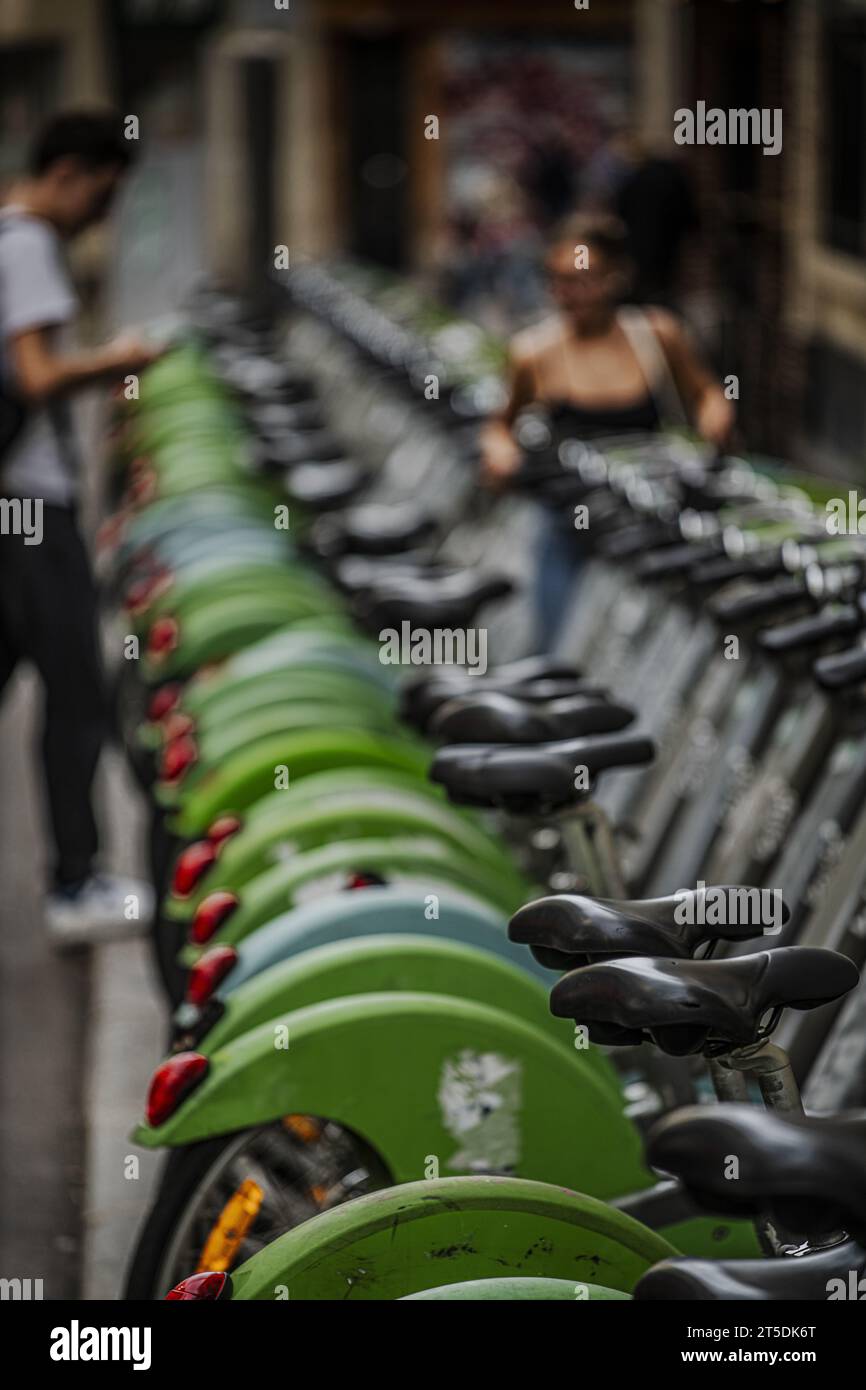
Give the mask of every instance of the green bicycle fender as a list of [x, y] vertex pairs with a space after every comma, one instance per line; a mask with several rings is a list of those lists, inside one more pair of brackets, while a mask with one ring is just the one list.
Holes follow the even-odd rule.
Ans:
[[[271, 838], [274, 830], [301, 808], [311, 811], [319, 804], [319, 799], [354, 793], [364, 790], [392, 789], [411, 792], [417, 798], [440, 805], [445, 801], [443, 788], [404, 770], [381, 766], [340, 766], [313, 772], [302, 778], [293, 780], [285, 789], [271, 790], [250, 804], [244, 811], [241, 831], [222, 846], [219, 862], [234, 865], [233, 844], [243, 836]], [[455, 811], [470, 821], [474, 819], [470, 810], [454, 807]], [[238, 855], [239, 863], [245, 857], [242, 850]]]
[[156, 467], [168, 456], [173, 457], [171, 445], [179, 439], [206, 442], [226, 429], [234, 436], [242, 434], [239, 417], [228, 404], [225, 397], [201, 384], [191, 388], [188, 396], [177, 391], [164, 398], [159, 411], [135, 412], [130, 421], [130, 440], [141, 451], [145, 451]]
[[394, 668], [382, 665], [371, 651], [370, 643], [361, 639], [344, 616], [343, 626], [324, 635], [317, 623], [315, 632], [303, 621], [289, 624], [226, 659], [218, 671], [192, 677], [184, 691], [184, 708], [193, 716], [202, 713], [209, 702], [240, 681], [254, 680], [272, 671], [310, 668], [334, 671], [345, 669], [361, 678], [381, 684], [384, 689], [393, 690], [396, 684]]
[[670, 1244], [632, 1219], [588, 1195], [537, 1181], [506, 1177], [458, 1177], [411, 1183], [364, 1196], [321, 1214], [279, 1237], [232, 1273], [232, 1299], [240, 1301], [289, 1300], [393, 1300], [438, 1285], [504, 1277], [564, 1279], [576, 1294], [578, 1285], [597, 1285], [628, 1294], [648, 1267], [670, 1256]]
[[276, 735], [315, 729], [340, 730], [363, 729], [383, 735], [399, 735], [402, 731], [393, 714], [381, 707], [374, 709], [352, 708], [343, 703], [331, 704], [322, 701], [316, 703], [272, 704], [249, 711], [229, 725], [210, 732], [193, 730], [198, 751], [196, 762], [186, 771], [184, 778], [184, 793], [191, 793], [209, 774], [212, 769], [237, 753], [254, 748], [259, 743]]
[[[353, 895], [348, 914], [345, 891], [322, 895], [280, 915], [243, 940], [237, 947], [237, 960], [220, 985], [219, 999], [230, 998], [236, 989], [270, 967], [329, 943], [364, 939], [373, 934], [390, 938], [398, 949], [403, 937], [424, 934], [437, 941], [461, 942], [505, 962], [540, 982], [547, 996], [553, 974], [537, 962], [530, 951], [508, 940], [506, 919], [486, 903], [449, 884], [430, 879], [424, 884], [399, 883], [367, 888]], [[590, 1049], [595, 1061], [595, 1071], [621, 1105], [622, 1084], [613, 1062], [596, 1049]]]
[[202, 666], [230, 655], [298, 618], [316, 615], [326, 616], [336, 606], [331, 597], [264, 598], [259, 604], [244, 595], [215, 601], [191, 612], [179, 629], [178, 646], [157, 660], [147, 653], [142, 656], [143, 678], [149, 683], [177, 678], [195, 671]]
[[[337, 879], [336, 886], [341, 886], [347, 876], [360, 871], [381, 874], [385, 879], [397, 875], [423, 880], [431, 874], [479, 896], [509, 916], [534, 895], [531, 883], [515, 878], [507, 882], [496, 868], [473, 862], [441, 841], [430, 839], [390, 837], [339, 841], [312, 849], [277, 864], [244, 885], [237, 895], [238, 903], [207, 945], [235, 944], [294, 905], [307, 884]], [[201, 948], [193, 946], [183, 953], [183, 963], [189, 964], [200, 956]]]
[[227, 660], [224, 670], [231, 675], [257, 675], [295, 661], [300, 657], [318, 656], [327, 653], [350, 655], [355, 657], [371, 671], [377, 671], [383, 679], [394, 678], [392, 669], [383, 667], [369, 639], [362, 636], [346, 617], [344, 628], [336, 637], [322, 634], [317, 625], [310, 622], [288, 624]]
[[244, 450], [244, 436], [230, 412], [212, 402], [192, 402], [184, 410], [182, 420], [179, 404], [167, 408], [163, 419], [138, 420], [131, 426], [127, 442], [129, 453], [147, 457], [160, 482], [172, 483], [171, 473], [177, 462], [196, 455], [217, 463], [220, 473], [226, 473], [236, 480], [243, 481], [239, 466]]
[[[290, 710], [294, 704], [322, 703], [328, 705], [348, 706], [363, 713], [380, 714], [395, 710], [396, 702], [391, 693], [346, 673], [306, 668], [295, 672], [279, 672], [279, 678], [260, 678], [258, 692], [253, 681], [244, 682], [207, 705], [203, 713], [193, 720], [196, 739], [203, 740], [206, 734], [219, 734], [234, 723], [249, 716], [254, 711], [262, 711], [277, 706]], [[135, 738], [138, 746], [157, 752], [164, 744], [164, 732], [160, 725], [147, 720], [136, 729]], [[182, 699], [178, 706], [178, 712], [186, 713]]]
[[[221, 846], [219, 856], [188, 897], [180, 898], [172, 893], [166, 900], [164, 914], [178, 921], [192, 917], [203, 897], [216, 890], [234, 891], [267, 870], [291, 848], [292, 852], [302, 852], [339, 839], [375, 838], [411, 834], [435, 836], [470, 858], [495, 866], [505, 878], [514, 880], [515, 890], [525, 882], [500, 842], [443, 802], [410, 790], [364, 784], [359, 778], [353, 785], [328, 791], [320, 787], [313, 797], [297, 798], [263, 821], [244, 827]], [[307, 778], [299, 786], [304, 787], [313, 779]]]
[[333, 602], [333, 594], [325, 585], [291, 575], [285, 566], [284, 557], [271, 556], [258, 563], [222, 569], [213, 566], [206, 575], [191, 576], [188, 580], [181, 574], [176, 577], [174, 583], [157, 595], [136, 620], [137, 630], [144, 632], [158, 617], [169, 614], [185, 625], [197, 611], [217, 601], [244, 598], [253, 604], [258, 599], [266, 599], [270, 602]]
[[[349, 705], [358, 710], [396, 710], [395, 692], [385, 689], [351, 670], [304, 666], [293, 669], [274, 671], [255, 680], [240, 681], [208, 702], [195, 721], [197, 734], [220, 730], [237, 719], [242, 719], [254, 709], [266, 709], [271, 705], [286, 705], [293, 701], [324, 701], [332, 705]], [[160, 742], [160, 730], [152, 724], [142, 724], [142, 735], [151, 746]], [[178, 707], [186, 713], [185, 704], [181, 700]]]
[[274, 1122], [289, 1113], [311, 1114], [332, 1120], [362, 1137], [378, 1153], [397, 1183], [414, 1181], [435, 1163], [444, 1173], [509, 1168], [519, 1176], [531, 1176], [563, 1186], [575, 1181], [590, 1194], [606, 1200], [648, 1186], [652, 1179], [643, 1164], [641, 1138], [624, 1113], [623, 1103], [597, 1075], [587, 1053], [566, 1048], [537, 1026], [475, 1000], [414, 992], [341, 996], [281, 1015], [232, 1040], [210, 1056], [207, 1074], [160, 1127], [141, 1124], [133, 1137], [146, 1148], [173, 1147]]
[[226, 399], [226, 393], [209, 367], [207, 356], [196, 341], [189, 339], [172, 348], [142, 373], [139, 399], [130, 405], [133, 418], [146, 417], [152, 413], [157, 413], [173, 395], [193, 389], [222, 400]]
[[335, 686], [367, 702], [375, 700], [396, 708], [397, 693], [395, 682], [381, 677], [390, 667], [373, 671], [354, 654], [332, 652], [300, 656], [266, 671], [239, 675], [233, 673], [234, 658], [218, 669], [202, 677], [196, 676], [183, 690], [179, 708], [197, 722], [212, 719], [218, 721], [228, 716], [235, 704], [241, 711], [255, 704], [258, 685], [266, 699], [271, 697], [291, 699], [295, 681], [302, 690], [306, 683], [314, 692], [318, 684], [326, 691]]
[[571, 1280], [535, 1277], [508, 1277], [466, 1281], [450, 1285], [441, 1285], [412, 1294], [402, 1296], [402, 1301], [580, 1301], [595, 1301], [630, 1300], [630, 1294], [595, 1284], [577, 1284]]
[[696, 1215], [686, 1220], [662, 1225], [658, 1229], [681, 1253], [692, 1257], [717, 1259], [760, 1258], [763, 1253], [753, 1222], [745, 1219], [720, 1218], [709, 1215]]
[[363, 730], [349, 731], [314, 730], [286, 735], [275, 735], [257, 745], [255, 749], [245, 749], [211, 772], [210, 777], [186, 797], [181, 790], [157, 782], [153, 792], [157, 802], [165, 806], [177, 805], [168, 828], [181, 838], [189, 838], [206, 830], [216, 817], [225, 811], [240, 812], [257, 800], [275, 790], [276, 768], [286, 767], [290, 782], [329, 768], [388, 767], [416, 775], [420, 781], [426, 777], [430, 756], [428, 747], [415, 739], [376, 736]]
[[[573, 1049], [573, 1025], [550, 1014], [545, 987], [517, 967], [479, 949], [433, 936], [377, 934], [318, 946], [268, 968], [225, 998], [223, 1014], [196, 1044], [196, 1050], [210, 1056], [231, 1040], [278, 1016], [332, 998], [370, 993], [425, 993], [477, 1000], [535, 1025], [563, 1046]], [[586, 1049], [585, 1057], [594, 1055], [594, 1049]]]
[[[165, 499], [198, 489], [235, 481], [242, 477], [242, 465], [246, 449], [242, 435], [231, 438], [201, 435], [197, 437], [177, 438], [148, 454], [155, 476], [156, 496]], [[179, 462], [185, 465], [182, 473], [176, 466]]]
[[282, 556], [282, 563], [275, 561], [255, 567], [248, 565], [230, 572], [215, 572], [197, 579], [179, 574], [174, 585], [155, 601], [157, 605], [164, 600], [164, 611], [177, 611], [179, 616], [218, 601], [244, 598], [253, 605], [257, 601], [277, 602], [281, 600], [323, 602], [330, 606], [339, 606], [334, 590], [317, 576], [291, 569]]

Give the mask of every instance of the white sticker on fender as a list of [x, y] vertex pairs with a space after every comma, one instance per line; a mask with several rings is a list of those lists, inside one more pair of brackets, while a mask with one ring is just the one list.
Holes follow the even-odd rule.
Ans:
[[492, 1052], [480, 1053], [466, 1049], [444, 1062], [438, 1092], [438, 1099], [443, 1126], [461, 1146], [446, 1163], [450, 1169], [465, 1172], [501, 1172], [514, 1170], [520, 1159], [519, 1113], [521, 1103], [522, 1069], [520, 1062]]

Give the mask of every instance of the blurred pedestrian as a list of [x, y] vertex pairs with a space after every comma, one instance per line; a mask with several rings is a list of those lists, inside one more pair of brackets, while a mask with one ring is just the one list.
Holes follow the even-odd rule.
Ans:
[[[515, 336], [510, 345], [510, 394], [504, 413], [487, 423], [482, 433], [482, 478], [489, 487], [502, 488], [519, 468], [522, 454], [512, 429], [518, 416], [531, 405], [545, 409], [555, 441], [648, 433], [664, 425], [691, 423], [703, 438], [721, 448], [727, 443], [733, 424], [733, 406], [700, 359], [681, 322], [666, 309], [623, 306], [633, 272], [624, 224], [608, 215], [586, 213], [569, 218], [553, 233], [546, 260], [547, 275], [557, 312]], [[549, 510], [542, 526], [536, 580], [536, 601], [540, 651], [552, 648], [582, 563], [581, 534], [574, 529], [573, 518]]]
[[109, 722], [99, 651], [96, 591], [78, 522], [81, 459], [68, 397], [95, 383], [114, 381], [144, 368], [156, 354], [136, 336], [125, 335], [92, 350], [75, 350], [69, 338], [79, 307], [64, 257], [65, 244], [105, 216], [131, 157], [118, 116], [83, 111], [55, 116], [35, 139], [28, 175], [13, 187], [0, 215], [0, 355], [4, 427], [0, 445], [0, 486], [6, 519], [21, 514], [23, 504], [42, 515], [38, 533], [25, 535], [6, 525], [0, 540], [0, 692], [21, 660], [29, 661], [38, 671], [44, 693], [42, 756], [54, 852], [45, 923], [56, 944], [73, 944], [136, 929], [153, 908], [149, 886], [97, 871], [98, 834], [93, 808], [93, 780]]

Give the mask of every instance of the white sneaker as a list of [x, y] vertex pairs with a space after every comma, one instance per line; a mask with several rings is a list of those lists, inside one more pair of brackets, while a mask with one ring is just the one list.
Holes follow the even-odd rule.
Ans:
[[139, 936], [145, 931], [154, 911], [154, 891], [148, 883], [134, 879], [99, 873], [88, 879], [74, 894], [56, 890], [47, 897], [45, 905], [45, 923], [51, 944], [58, 949]]

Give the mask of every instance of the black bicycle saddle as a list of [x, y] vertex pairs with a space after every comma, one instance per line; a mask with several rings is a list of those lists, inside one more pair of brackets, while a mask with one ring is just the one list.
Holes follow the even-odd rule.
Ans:
[[[565, 972], [588, 964], [595, 960], [633, 955], [691, 958], [702, 945], [715, 942], [749, 940], [762, 934], [759, 918], [760, 890], [725, 885], [714, 887], [714, 895], [723, 894], [724, 915], [732, 920], [717, 924], [700, 920], [711, 915], [706, 906], [718, 900], [705, 890], [692, 890], [657, 899], [621, 901], [566, 894], [541, 897], [518, 910], [509, 923], [510, 940], [530, 946], [536, 959], [547, 967]], [[786, 904], [780, 903], [781, 926], [791, 916]]]
[[340, 508], [355, 497], [368, 483], [371, 475], [369, 469], [352, 461], [346, 460], [331, 463], [326, 466], [311, 462], [300, 463], [290, 471], [283, 483], [284, 490], [289, 499], [314, 512]]
[[634, 555], [643, 555], [652, 550], [660, 550], [676, 544], [681, 541], [679, 530], [674, 524], [642, 520], [632, 521], [603, 537], [598, 544], [599, 553], [610, 559], [626, 559]]
[[[652, 1128], [647, 1143], [647, 1158], [652, 1167], [677, 1176], [698, 1204], [719, 1213], [746, 1216], [768, 1214], [781, 1228], [813, 1239], [839, 1229], [847, 1231], [862, 1245], [866, 1240], [866, 1111], [854, 1111], [827, 1118], [767, 1111], [745, 1103], [686, 1107], [662, 1119]], [[730, 1177], [732, 1156], [737, 1160], [736, 1178]]]
[[529, 744], [617, 731], [634, 721], [634, 713], [626, 707], [579, 695], [542, 702], [522, 701], [518, 692], [512, 695], [483, 690], [478, 693], [459, 696], [445, 702], [436, 711], [427, 725], [430, 735], [444, 743], [494, 743]]
[[824, 1301], [832, 1299], [835, 1288], [838, 1297], [849, 1298], [852, 1278], [855, 1288], [866, 1272], [866, 1251], [853, 1240], [844, 1240], [828, 1248], [791, 1258], [712, 1260], [679, 1257], [668, 1259], [652, 1267], [638, 1282], [633, 1291], [634, 1299], [644, 1301]]
[[723, 555], [696, 565], [688, 572], [689, 583], [707, 589], [719, 587], [737, 579], [764, 579], [775, 578], [785, 573], [781, 547], [765, 551], [747, 552], [738, 557]]
[[739, 623], [772, 618], [774, 614], [810, 601], [801, 575], [787, 575], [765, 582], [735, 582], [723, 589], [709, 600], [707, 606], [714, 619], [721, 623]]
[[401, 683], [399, 708], [400, 716], [415, 727], [423, 729], [436, 709], [448, 700], [464, 694], [475, 695], [482, 690], [517, 695], [524, 701], [545, 701], [585, 692], [578, 672], [567, 663], [555, 663], [551, 661], [547, 670], [541, 662], [537, 675], [521, 674], [525, 662], [491, 668], [483, 675], [460, 670], [439, 670], [408, 678]]
[[854, 647], [829, 656], [824, 656], [815, 661], [812, 667], [812, 674], [820, 687], [829, 691], [849, 690], [858, 686], [866, 681], [866, 648]]
[[281, 472], [306, 464], [316, 463], [333, 465], [346, 460], [346, 447], [330, 430], [309, 430], [262, 438], [255, 451], [262, 467], [271, 472]]
[[660, 580], [682, 574], [701, 562], [710, 560], [722, 554], [722, 540], [715, 540], [699, 543], [688, 542], [678, 545], [665, 546], [646, 555], [636, 566], [636, 572], [639, 577], [648, 580]]
[[[460, 693], [476, 694], [481, 690], [513, 696], [525, 706], [544, 705], [556, 700], [584, 697], [596, 702], [608, 701], [609, 691], [591, 682], [579, 679], [552, 679], [508, 686], [496, 680], [491, 681], [481, 677], [470, 677], [460, 688]], [[432, 683], [410, 701], [411, 716], [405, 712], [402, 717], [408, 722], [426, 732], [438, 709], [456, 697], [454, 688], [445, 678], [442, 682]]]
[[564, 976], [551, 991], [551, 1012], [587, 1026], [591, 1041], [613, 1045], [631, 1045], [650, 1040], [670, 1056], [726, 1050], [756, 1042], [765, 1013], [785, 1007], [807, 1010], [838, 999], [856, 985], [860, 974], [850, 958], [824, 948], [780, 947], [774, 950], [720, 960], [684, 960], [632, 957], [591, 964]]
[[805, 651], [812, 647], [850, 637], [858, 631], [862, 624], [862, 616], [855, 605], [843, 604], [831, 604], [814, 614], [762, 630], [757, 635], [757, 644], [763, 649], [775, 655], [781, 655]]
[[454, 629], [470, 626], [478, 612], [488, 603], [511, 593], [513, 588], [511, 581], [504, 577], [483, 575], [474, 570], [466, 570], [452, 574], [430, 577], [406, 577], [400, 580], [385, 581], [357, 597], [358, 615], [372, 631], [408, 622], [412, 628], [427, 631], [434, 629]]
[[353, 554], [337, 559], [331, 567], [331, 576], [341, 589], [350, 595], [368, 591], [384, 583], [405, 577], [433, 577], [457, 572], [456, 567], [447, 567], [435, 562], [424, 561], [409, 555], [379, 556], [364, 556]]
[[421, 543], [431, 535], [435, 528], [435, 521], [429, 514], [409, 504], [387, 505], [368, 503], [348, 508], [339, 516], [326, 516], [318, 519], [312, 529], [310, 541], [312, 547], [319, 556], [330, 558], [344, 555], [383, 556], [397, 554]]
[[287, 433], [303, 432], [312, 430], [321, 431], [327, 429], [327, 421], [320, 403], [315, 398], [295, 403], [287, 403], [271, 400], [252, 406], [248, 413], [251, 422], [258, 433], [266, 438], [278, 438]]
[[588, 793], [576, 787], [576, 770], [585, 768], [590, 782], [604, 770], [646, 763], [654, 757], [654, 745], [649, 738], [631, 734], [610, 734], [545, 743], [524, 748], [492, 744], [469, 744], [441, 748], [434, 759], [430, 773], [431, 779], [444, 785], [450, 799], [460, 804], [503, 808], [522, 813], [538, 813], [574, 802]]

